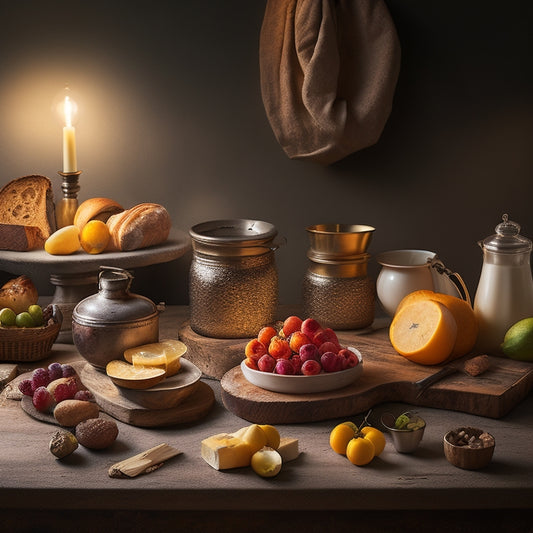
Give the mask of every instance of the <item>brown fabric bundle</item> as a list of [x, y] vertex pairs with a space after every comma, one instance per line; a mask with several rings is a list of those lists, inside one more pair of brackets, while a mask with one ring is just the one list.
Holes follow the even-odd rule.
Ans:
[[394, 25], [383, 0], [268, 0], [260, 36], [261, 91], [266, 113], [276, 138], [288, 156], [294, 159], [310, 159], [323, 164], [330, 164], [354, 152], [377, 142], [390, 113], [400, 66], [400, 45]]

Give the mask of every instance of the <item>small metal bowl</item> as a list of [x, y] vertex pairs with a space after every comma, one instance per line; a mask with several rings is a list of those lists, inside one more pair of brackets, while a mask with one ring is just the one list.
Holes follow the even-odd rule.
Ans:
[[417, 415], [418, 418], [424, 422], [424, 425], [420, 428], [412, 430], [413, 429], [395, 429], [395, 422], [397, 417], [390, 413], [384, 413], [381, 418], [381, 422], [391, 435], [395, 449], [400, 453], [413, 453], [418, 447], [422, 439], [426, 425], [424, 420]]
[[[469, 470], [477, 470], [485, 467], [491, 462], [495, 447], [495, 440], [493, 436], [478, 428], [466, 427], [459, 427], [446, 433], [443, 439], [444, 453], [447, 460], [456, 467]], [[487, 435], [492, 439], [492, 443], [488, 446], [476, 448], [472, 448], [468, 446], [455, 445], [453, 437], [463, 430], [467, 435], [478, 437], [483, 434]]]

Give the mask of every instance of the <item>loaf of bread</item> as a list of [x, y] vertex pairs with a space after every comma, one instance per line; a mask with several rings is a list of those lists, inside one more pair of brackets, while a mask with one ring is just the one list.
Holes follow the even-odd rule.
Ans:
[[29, 306], [37, 303], [38, 299], [38, 291], [30, 278], [26, 275], [22, 275], [10, 280], [0, 288], [0, 309], [6, 307], [10, 308], [17, 314], [27, 310]]
[[27, 226], [11, 224], [4, 224], [0, 223], [0, 250], [19, 251], [29, 251], [35, 249], [43, 248], [45, 239], [40, 228], [33, 226]]
[[117, 214], [111, 216], [107, 221], [111, 236], [108, 250], [113, 251], [131, 251], [159, 244], [167, 240], [171, 226], [171, 220], [168, 212], [163, 206], [153, 203], [141, 203], [129, 209]]
[[4, 224], [37, 227], [41, 231], [43, 239], [48, 238], [56, 229], [53, 193], [51, 181], [47, 177], [39, 175], [31, 175], [14, 179], [0, 190], [0, 223]]
[[100, 220], [106, 223], [110, 216], [124, 211], [124, 208], [120, 204], [113, 200], [108, 198], [97, 197], [86, 200], [80, 204], [75, 214], [74, 223], [79, 229], [81, 231], [86, 224], [91, 220]]

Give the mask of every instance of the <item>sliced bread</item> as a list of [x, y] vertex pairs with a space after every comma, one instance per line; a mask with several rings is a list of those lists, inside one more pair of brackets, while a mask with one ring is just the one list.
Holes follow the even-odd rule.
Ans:
[[14, 179], [0, 190], [0, 223], [27, 226], [33, 226], [39, 228], [44, 238], [48, 238], [56, 229], [54, 204], [52, 185], [49, 178], [39, 175], [31, 175]]

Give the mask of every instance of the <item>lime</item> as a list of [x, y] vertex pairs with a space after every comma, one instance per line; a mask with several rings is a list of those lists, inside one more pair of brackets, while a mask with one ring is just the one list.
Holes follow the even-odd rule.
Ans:
[[3, 326], [14, 326], [16, 323], [16, 315], [14, 311], [10, 308], [7, 308], [7, 307], [0, 310], [0, 324]]
[[28, 313], [30, 314], [33, 319], [35, 327], [36, 326], [41, 326], [44, 322], [42, 309], [39, 305], [35, 304], [34, 305], [30, 305], [28, 309]]
[[512, 359], [523, 361], [533, 361], [533, 317], [529, 317], [521, 320], [511, 326], [504, 336], [504, 340], [501, 346], [503, 353], [507, 356]]
[[16, 315], [16, 326], [19, 327], [25, 328], [30, 328], [35, 326], [34, 321], [32, 317], [29, 312], [25, 311]]

